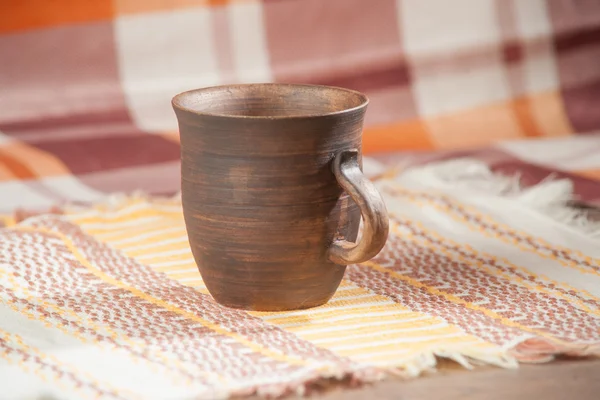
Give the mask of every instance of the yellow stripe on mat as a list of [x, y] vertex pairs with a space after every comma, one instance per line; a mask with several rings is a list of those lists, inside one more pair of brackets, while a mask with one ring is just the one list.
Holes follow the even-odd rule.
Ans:
[[[441, 319], [418, 312], [414, 312], [392, 301], [386, 297], [374, 294], [365, 289], [354, 286], [351, 290], [339, 291], [328, 304], [314, 309], [279, 313], [270, 313], [252, 312], [251, 314], [259, 317], [321, 347], [326, 348], [342, 356], [359, 357], [362, 361], [377, 365], [396, 364], [397, 357], [370, 357], [370, 354], [393, 351], [398, 352], [410, 348], [411, 353], [418, 354], [451, 342], [455, 345], [463, 343], [471, 348], [474, 343], [479, 343], [486, 347], [494, 347], [477, 338], [467, 334], [457, 327], [450, 325]], [[348, 291], [352, 293], [357, 299], [336, 300], [341, 297], [347, 297]]]

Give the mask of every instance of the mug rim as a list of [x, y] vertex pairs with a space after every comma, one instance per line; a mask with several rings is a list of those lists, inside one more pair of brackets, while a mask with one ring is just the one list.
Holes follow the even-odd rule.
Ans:
[[[336, 86], [313, 84], [267, 82], [269, 83], [243, 83], [216, 85], [188, 90], [177, 94], [172, 99], [171, 103], [174, 109], [201, 116], [235, 119], [270, 120], [279, 120], [302, 119], [335, 116], [350, 113], [366, 108], [369, 103], [369, 98], [363, 93], [356, 90]], [[223, 90], [246, 87], [272, 86], [292, 88], [301, 88], [324, 89], [351, 94], [359, 97], [361, 101], [357, 106], [329, 112], [285, 115], [262, 115], [258, 116], [252, 115], [227, 114], [223, 113], [198, 110], [183, 105], [183, 99], [195, 94], [217, 90]]]

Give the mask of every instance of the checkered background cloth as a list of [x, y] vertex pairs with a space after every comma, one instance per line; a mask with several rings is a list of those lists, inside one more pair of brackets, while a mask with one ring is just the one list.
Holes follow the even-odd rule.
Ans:
[[487, 160], [495, 169], [520, 172], [537, 181], [558, 169], [575, 179], [577, 191], [586, 201], [600, 198], [595, 180], [600, 174], [600, 2], [567, 0], [281, 0], [277, 1], [175, 0], [2, 0], [0, 6], [0, 212], [9, 212], [17, 207], [40, 210], [62, 202], [94, 202], [113, 192], [140, 190], [153, 194], [173, 193], [179, 188], [179, 148], [175, 117], [170, 107], [170, 97], [183, 90], [226, 83], [267, 81], [315, 83], [342, 86], [365, 92], [371, 99], [364, 139], [364, 152], [394, 164], [406, 159], [408, 151], [430, 150], [408, 158], [430, 160], [458, 153]]

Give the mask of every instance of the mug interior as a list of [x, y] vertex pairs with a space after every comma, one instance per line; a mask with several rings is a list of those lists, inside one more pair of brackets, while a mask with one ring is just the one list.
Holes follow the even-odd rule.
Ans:
[[265, 83], [267, 84], [243, 84], [211, 87], [184, 92], [174, 97], [173, 105], [181, 109], [198, 114], [253, 118], [278, 118], [320, 116], [341, 113], [366, 106], [368, 99], [364, 94], [352, 90], [334, 87], [313, 85]]

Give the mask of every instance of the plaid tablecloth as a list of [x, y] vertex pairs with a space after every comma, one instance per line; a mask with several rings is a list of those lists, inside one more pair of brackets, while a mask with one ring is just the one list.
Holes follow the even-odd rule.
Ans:
[[365, 92], [371, 100], [367, 116], [364, 146], [365, 153], [486, 147], [500, 140], [554, 138], [550, 143], [513, 143], [493, 147], [495, 163], [506, 164], [521, 160], [597, 178], [600, 170], [598, 131], [600, 127], [600, 2], [593, 0], [455, 0], [282, 0], [278, 1], [228, 0], [52, 0], [5, 0], [0, 3], [0, 211], [8, 211], [18, 206], [41, 209], [62, 201], [98, 201], [110, 192], [140, 189], [150, 193], [174, 193], [180, 185], [176, 121], [170, 106], [170, 97], [183, 90], [224, 83], [259, 81], [309, 82], [344, 86]]

